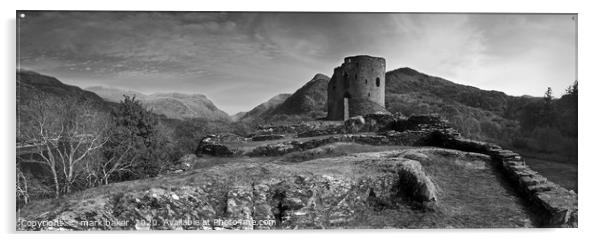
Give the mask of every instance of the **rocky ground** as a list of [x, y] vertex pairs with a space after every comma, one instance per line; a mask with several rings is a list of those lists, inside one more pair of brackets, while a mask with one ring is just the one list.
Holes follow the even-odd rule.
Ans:
[[[231, 158], [230, 162], [192, 170], [180, 174], [145, 180], [119, 183], [92, 189], [67, 197], [60, 201], [47, 201], [33, 202], [23, 209], [19, 220], [18, 229], [28, 230], [145, 229], [312, 229], [335, 228], [417, 228], [530, 227], [534, 225], [530, 214], [519, 198], [496, 174], [487, 156], [471, 153], [435, 148], [399, 148], [388, 151], [358, 153], [335, 157], [320, 158], [299, 162], [290, 162], [283, 158]], [[341, 143], [329, 145], [331, 149], [339, 152], [357, 145]], [[243, 223], [251, 220], [259, 221], [256, 225]], [[239, 221], [238, 225], [226, 221]], [[364, 144], [363, 149], [370, 148]]]
[[408, 118], [377, 114], [363, 117], [355, 117], [342, 124], [316, 122], [309, 131], [299, 127], [289, 133], [292, 126], [262, 127], [260, 132], [249, 137], [233, 137], [229, 135], [211, 135], [201, 139], [195, 153], [182, 157], [180, 166], [157, 178], [117, 183], [81, 191], [59, 199], [36, 201], [27, 204], [18, 214], [17, 230], [149, 230], [294, 229], [385, 228], [505, 228], [528, 227], [577, 227], [577, 194], [554, 183], [529, 168], [520, 155], [493, 144], [466, 139], [435, 116], [413, 116]]

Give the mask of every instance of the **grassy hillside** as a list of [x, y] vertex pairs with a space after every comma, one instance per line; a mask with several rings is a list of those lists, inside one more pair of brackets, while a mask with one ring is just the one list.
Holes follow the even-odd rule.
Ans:
[[54, 104], [59, 105], [59, 103], [74, 103], [87, 104], [96, 110], [107, 114], [117, 103], [107, 102], [94, 93], [82, 89], [78, 87], [65, 84], [53, 77], [40, 74], [32, 71], [22, 70], [18, 70], [16, 75], [17, 117], [17, 140], [22, 139], [21, 135], [21, 131], [28, 129], [33, 114], [36, 110], [31, 107], [43, 105], [50, 107]]
[[[546, 160], [577, 163], [577, 84], [572, 85], [560, 98], [547, 97], [510, 96], [498, 91], [488, 91], [469, 86], [454, 83], [445, 79], [424, 74], [409, 68], [401, 68], [386, 73], [386, 106], [389, 111], [402, 113], [406, 115], [436, 113], [449, 120], [452, 126], [468, 137], [497, 143], [505, 146], [509, 146], [537, 157], [547, 154]], [[546, 87], [542, 85], [542, 96]]]
[[274, 110], [265, 115], [272, 116], [267, 119], [273, 121], [277, 121], [290, 119], [293, 120], [312, 119], [321, 118], [326, 116], [327, 89], [328, 81], [331, 79], [327, 76], [322, 74], [316, 74], [311, 80], [286, 99], [282, 104], [277, 106]]
[[409, 68], [401, 68], [386, 73], [386, 87], [387, 94], [398, 94], [418, 92], [435, 96], [446, 101], [453, 101], [471, 107], [478, 108], [483, 110], [490, 111], [500, 116], [504, 115], [507, 108], [517, 97], [510, 96], [498, 91], [488, 91], [479, 89], [475, 87], [458, 84], [438, 77], [431, 76], [421, 73]]
[[274, 109], [286, 101], [292, 94], [278, 94], [267, 101], [257, 106], [251, 110], [245, 113], [239, 120], [246, 121], [250, 121], [267, 118], [266, 116], [274, 111]]
[[502, 92], [481, 90], [475, 87], [458, 84], [441, 78], [427, 75], [408, 68], [401, 68], [386, 73], [386, 105], [388, 110], [392, 112], [400, 112], [406, 115], [436, 113], [450, 121], [451, 125], [459, 130], [468, 137], [506, 143], [519, 131], [520, 126], [515, 113], [519, 110], [522, 102], [529, 102], [531, 98], [508, 96]]
[[92, 92], [84, 90], [76, 86], [68, 85], [61, 82], [57, 79], [53, 77], [40, 74], [32, 71], [24, 70], [18, 70], [16, 82], [17, 84], [17, 103], [20, 104], [41, 96], [48, 97], [56, 97], [74, 99], [79, 99], [83, 101], [88, 101], [97, 104], [103, 104], [105, 103], [101, 97]]

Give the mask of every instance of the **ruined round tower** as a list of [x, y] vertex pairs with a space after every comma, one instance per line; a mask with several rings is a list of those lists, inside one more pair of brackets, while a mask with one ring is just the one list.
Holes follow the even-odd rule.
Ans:
[[342, 65], [334, 69], [334, 73], [328, 85], [328, 99], [327, 103], [329, 120], [345, 120], [354, 116], [383, 112], [387, 112], [385, 108], [385, 59], [380, 57], [373, 57], [365, 55], [346, 57]]

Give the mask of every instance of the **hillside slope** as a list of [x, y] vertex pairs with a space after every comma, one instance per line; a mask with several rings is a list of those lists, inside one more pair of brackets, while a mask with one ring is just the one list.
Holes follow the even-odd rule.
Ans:
[[73, 99], [78, 99], [95, 103], [100, 104], [104, 103], [103, 99], [94, 93], [89, 91], [84, 90], [76, 86], [68, 85], [63, 83], [54, 77], [48, 76], [31, 71], [25, 70], [17, 70], [16, 80], [17, 92], [17, 103], [24, 103], [29, 100], [42, 96], [47, 97], [57, 97]]
[[251, 121], [266, 118], [266, 114], [269, 114], [273, 112], [275, 108], [276, 108], [287, 100], [292, 94], [278, 94], [267, 101], [257, 106], [251, 110], [245, 113], [240, 119], [242, 121]]
[[238, 112], [232, 115], [230, 115], [231, 120], [235, 122], [236, 122], [242, 119], [242, 117], [244, 117], [247, 113], [248, 112], [240, 111], [242, 112]]
[[181, 120], [191, 118], [195, 118], [213, 121], [231, 121], [229, 115], [215, 106], [206, 96], [199, 94], [165, 93], [158, 93], [147, 95], [139, 92], [122, 90], [121, 89], [101, 87], [92, 87], [85, 89], [94, 92], [106, 100], [116, 102], [122, 100], [124, 95], [131, 96], [136, 96], [144, 105], [155, 113], [164, 115], [169, 118], [177, 119]]
[[327, 98], [327, 86], [330, 79], [328, 76], [318, 73], [308, 82], [292, 94], [280, 94], [275, 96], [269, 100], [257, 106], [243, 115], [239, 121], [246, 123], [262, 123], [285, 122], [295, 122], [307, 120], [313, 120], [325, 117], [327, 110], [326, 106]]
[[273, 114], [307, 114], [312, 115], [325, 114], [326, 110], [327, 92], [327, 87], [330, 77], [322, 74], [316, 74], [312, 79], [288, 98], [274, 110]]
[[58, 106], [66, 105], [70, 103], [87, 104], [96, 111], [108, 113], [116, 103], [107, 102], [94, 93], [82, 89], [78, 87], [65, 84], [53, 77], [40, 74], [32, 71], [22, 70], [17, 70], [16, 77], [16, 93], [17, 101], [16, 106], [17, 110], [17, 140], [24, 139], [20, 133], [25, 130], [30, 130], [30, 123], [40, 108], [49, 109]]
[[397, 69], [386, 73], [386, 90], [387, 94], [404, 94], [416, 92], [436, 97], [446, 101], [453, 101], [471, 107], [493, 112], [500, 116], [513, 116], [508, 112], [515, 106], [522, 106], [520, 103], [533, 98], [509, 96], [500, 91], [488, 90], [483, 90], [475, 87], [455, 83], [442, 78], [428, 75], [406, 67]]
[[519, 128], [518, 113], [525, 104], [531, 102], [537, 98], [510, 96], [498, 91], [489, 91], [470, 86], [458, 84], [441, 78], [427, 75], [409, 68], [400, 68], [386, 73], [386, 108], [392, 112], [400, 112], [405, 115], [437, 113], [450, 121], [451, 125], [458, 129], [465, 135], [469, 137], [497, 141], [510, 139]]

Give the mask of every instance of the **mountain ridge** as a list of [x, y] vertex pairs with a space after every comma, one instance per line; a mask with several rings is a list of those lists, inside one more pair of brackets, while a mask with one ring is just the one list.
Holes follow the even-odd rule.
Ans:
[[271, 113], [274, 109], [280, 105], [288, 99], [292, 94], [285, 93], [279, 94], [260, 104], [256, 106], [252, 109], [244, 114], [239, 120], [244, 121], [255, 120], [261, 118], [265, 118], [264, 115]]
[[146, 94], [140, 92], [110, 87], [96, 86], [86, 88], [86, 90], [92, 91], [107, 100], [118, 102], [123, 99], [123, 95], [135, 96], [141, 101], [144, 106], [150, 109], [155, 113], [164, 115], [169, 118], [180, 119], [195, 118], [216, 121], [231, 121], [230, 115], [219, 109], [208, 97], [202, 94], [188, 94], [173, 92], [165, 92]]
[[[487, 140], [509, 139], [520, 127], [518, 121], [524, 106], [540, 98], [524, 96], [513, 96], [494, 90], [483, 90], [473, 86], [458, 84], [440, 77], [432, 76], [420, 72], [408, 67], [402, 67], [386, 73], [386, 109], [393, 113], [398, 112], [406, 115], [438, 113], [454, 126], [469, 137]], [[91, 87], [77, 91], [78, 87], [64, 84], [64, 89], [74, 90], [73, 92], [86, 92], [96, 97], [92, 99], [103, 99], [115, 103], [124, 95], [135, 95], [148, 108], [159, 114], [178, 119], [197, 118], [213, 121], [227, 122], [265, 123], [313, 120], [326, 117], [327, 86], [330, 78], [323, 74], [318, 73], [292, 94], [279, 94], [260, 104], [248, 111], [231, 116], [222, 111], [203, 94], [186, 94], [171, 92], [148, 94], [115, 88]], [[45, 76], [44, 81], [33, 78], [30, 83], [62, 96], [65, 92], [52, 87], [62, 82], [55, 78]], [[23, 71], [21, 76], [27, 76], [34, 72]], [[21, 83], [26, 86], [31, 84]]]

